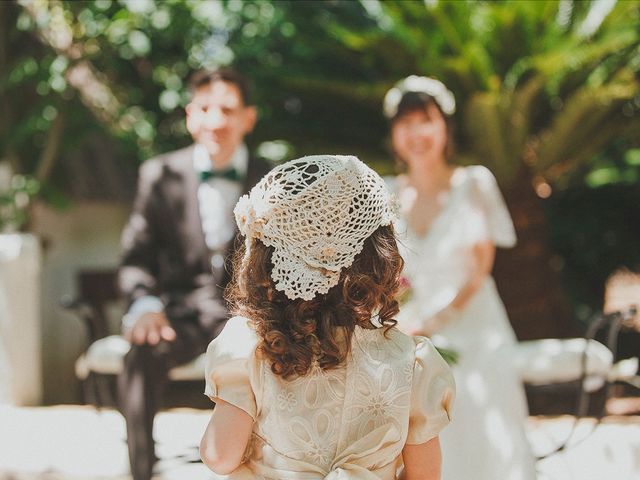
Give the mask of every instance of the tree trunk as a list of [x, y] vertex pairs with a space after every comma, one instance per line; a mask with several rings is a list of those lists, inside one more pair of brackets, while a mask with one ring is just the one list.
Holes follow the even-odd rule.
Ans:
[[498, 288], [517, 336], [521, 340], [555, 337], [566, 337], [578, 335], [580, 330], [576, 322], [572, 320], [571, 310], [563, 289], [559, 273], [552, 268], [552, 254], [549, 246], [547, 222], [541, 199], [534, 192], [531, 172], [524, 167], [511, 185], [502, 188], [515, 225], [518, 241], [517, 247], [510, 249], [500, 249], [497, 254], [494, 272]]

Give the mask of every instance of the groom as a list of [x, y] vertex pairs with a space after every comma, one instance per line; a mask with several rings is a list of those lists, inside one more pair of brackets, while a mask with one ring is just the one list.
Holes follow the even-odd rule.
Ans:
[[189, 146], [144, 162], [140, 170], [138, 189], [132, 213], [122, 235], [123, 258], [118, 277], [119, 287], [131, 303], [123, 321], [123, 333], [133, 346], [124, 359], [124, 369], [118, 379], [119, 405], [126, 421], [131, 472], [134, 480], [149, 480], [156, 460], [153, 437], [153, 421], [172, 367], [190, 360], [204, 352], [209, 342], [220, 332], [229, 315], [222, 295], [230, 276], [226, 266], [236, 232], [233, 209], [240, 196], [248, 191], [269, 169], [267, 163], [250, 155], [243, 138], [253, 130], [257, 117], [257, 110], [251, 102], [247, 80], [232, 69], [197, 72], [190, 81], [191, 100], [186, 109], [186, 125], [195, 143]]

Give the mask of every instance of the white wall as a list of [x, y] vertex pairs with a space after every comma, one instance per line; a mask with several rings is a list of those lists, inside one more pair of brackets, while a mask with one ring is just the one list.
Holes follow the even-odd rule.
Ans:
[[129, 207], [125, 205], [101, 203], [81, 203], [63, 211], [58, 211], [39, 205], [35, 210], [31, 230], [40, 236], [43, 247], [42, 282], [42, 348], [44, 403], [70, 403], [78, 400], [79, 386], [74, 374], [74, 362], [86, 346], [85, 328], [76, 317], [63, 310], [59, 305], [60, 298], [66, 294], [76, 294], [76, 274], [82, 269], [113, 269], [118, 265], [120, 250], [120, 235], [129, 212]]
[[37, 236], [26, 234], [0, 234], [0, 404], [5, 403], [17, 405], [38, 405], [42, 400], [42, 392], [40, 298], [40, 246]]

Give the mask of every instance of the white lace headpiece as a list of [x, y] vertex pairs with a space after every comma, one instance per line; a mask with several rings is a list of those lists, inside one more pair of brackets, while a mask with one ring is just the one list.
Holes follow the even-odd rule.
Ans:
[[392, 119], [397, 113], [398, 107], [404, 95], [411, 92], [420, 93], [425, 93], [433, 98], [444, 114], [449, 116], [454, 114], [456, 107], [455, 98], [452, 92], [441, 82], [433, 78], [421, 76], [412, 75], [395, 84], [395, 86], [388, 91], [384, 98], [383, 109], [385, 117]]
[[324, 294], [339, 282], [341, 269], [350, 266], [363, 247], [364, 241], [380, 226], [389, 225], [394, 221], [397, 209], [395, 200], [389, 194], [385, 184], [379, 175], [354, 156], [319, 155], [305, 157], [282, 164], [271, 171], [246, 195], [240, 198], [234, 210], [235, 217], [241, 233], [245, 236], [248, 250], [252, 238], [260, 239], [265, 245], [274, 247], [271, 275], [276, 289], [285, 293], [288, 298], [310, 300], [318, 293]]

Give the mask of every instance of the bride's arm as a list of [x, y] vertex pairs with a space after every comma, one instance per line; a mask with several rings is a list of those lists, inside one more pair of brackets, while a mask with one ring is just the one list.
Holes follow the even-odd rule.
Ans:
[[486, 277], [490, 275], [495, 259], [495, 246], [493, 242], [489, 241], [485, 241], [474, 244], [472, 248], [473, 256], [473, 269], [467, 281], [450, 304], [452, 308], [459, 311], [463, 309], [482, 285]]
[[473, 263], [472, 269], [467, 280], [460, 289], [450, 304], [431, 317], [424, 320], [420, 331], [412, 332], [412, 334], [416, 334], [430, 336], [436, 333], [451, 322], [455, 320], [460, 312], [465, 308], [474, 295], [482, 285], [484, 281], [490, 274], [493, 267], [495, 256], [495, 244], [491, 241], [476, 242], [472, 247]]

